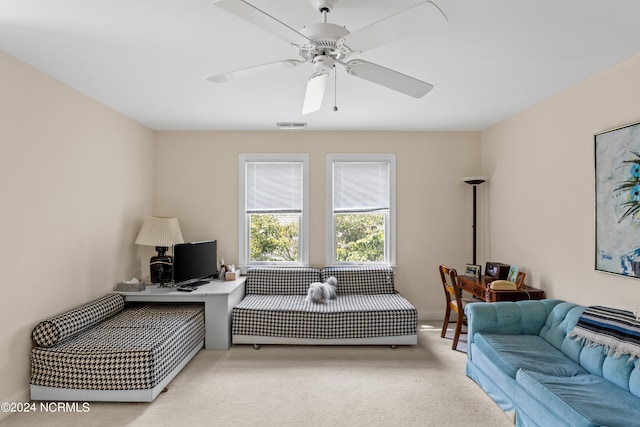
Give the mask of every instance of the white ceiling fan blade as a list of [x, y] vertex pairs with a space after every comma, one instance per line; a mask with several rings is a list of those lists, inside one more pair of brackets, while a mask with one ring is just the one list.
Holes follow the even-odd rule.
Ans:
[[345, 45], [354, 52], [363, 52], [416, 34], [422, 31], [441, 27], [448, 21], [444, 14], [435, 4], [430, 1], [426, 1], [415, 6], [409, 8], [355, 31], [349, 35], [345, 36], [343, 40]]
[[207, 78], [210, 82], [220, 83], [254, 76], [260, 74], [284, 68], [292, 68], [307, 61], [302, 61], [290, 59], [255, 66], [212, 76]]
[[295, 45], [304, 45], [308, 44], [310, 40], [299, 32], [261, 10], [243, 0], [222, 0], [213, 4], [240, 18], [277, 36]]
[[317, 111], [321, 108], [327, 82], [329, 75], [324, 73], [320, 74], [313, 74], [309, 79], [306, 90], [302, 113], [304, 115]]
[[343, 64], [348, 73], [352, 75], [378, 84], [405, 94], [417, 98], [424, 96], [433, 88], [433, 85], [398, 72], [364, 60], [356, 59]]

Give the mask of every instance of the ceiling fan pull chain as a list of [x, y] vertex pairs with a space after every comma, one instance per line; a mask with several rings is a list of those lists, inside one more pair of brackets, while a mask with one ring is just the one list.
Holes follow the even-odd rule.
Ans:
[[337, 100], [337, 69], [334, 64], [334, 104], [333, 111], [336, 112], [338, 111]]

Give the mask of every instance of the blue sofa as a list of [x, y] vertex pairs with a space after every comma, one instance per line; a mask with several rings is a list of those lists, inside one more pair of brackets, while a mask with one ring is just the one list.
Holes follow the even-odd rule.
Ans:
[[640, 425], [640, 371], [638, 359], [623, 355], [608, 354], [602, 345], [585, 345], [584, 341], [569, 336], [587, 307], [558, 300], [503, 302], [488, 304], [475, 303], [467, 305], [465, 312], [468, 318], [468, 348], [467, 373], [504, 411], [515, 411], [516, 426], [623, 426]]

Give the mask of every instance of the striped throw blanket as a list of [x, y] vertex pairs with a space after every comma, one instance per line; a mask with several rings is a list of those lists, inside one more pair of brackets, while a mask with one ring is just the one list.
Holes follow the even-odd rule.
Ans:
[[629, 355], [629, 362], [636, 358], [640, 359], [640, 321], [633, 312], [600, 306], [590, 306], [583, 313], [569, 336], [584, 342], [588, 346], [594, 346], [603, 345], [609, 354], [613, 354], [616, 358], [623, 355]]

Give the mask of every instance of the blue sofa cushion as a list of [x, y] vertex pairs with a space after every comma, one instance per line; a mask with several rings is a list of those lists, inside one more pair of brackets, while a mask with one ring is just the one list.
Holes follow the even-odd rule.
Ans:
[[535, 335], [505, 335], [476, 333], [474, 337], [475, 345], [498, 370], [515, 379], [517, 371], [522, 368], [551, 375], [570, 376], [588, 373], [580, 366], [571, 360], [542, 337]]
[[558, 415], [572, 426], [616, 426], [627, 427], [637, 422], [640, 414], [639, 399], [599, 376], [588, 374], [565, 377], [551, 376], [526, 370], [519, 370], [515, 379], [519, 385], [538, 401], [542, 403], [550, 410]]

